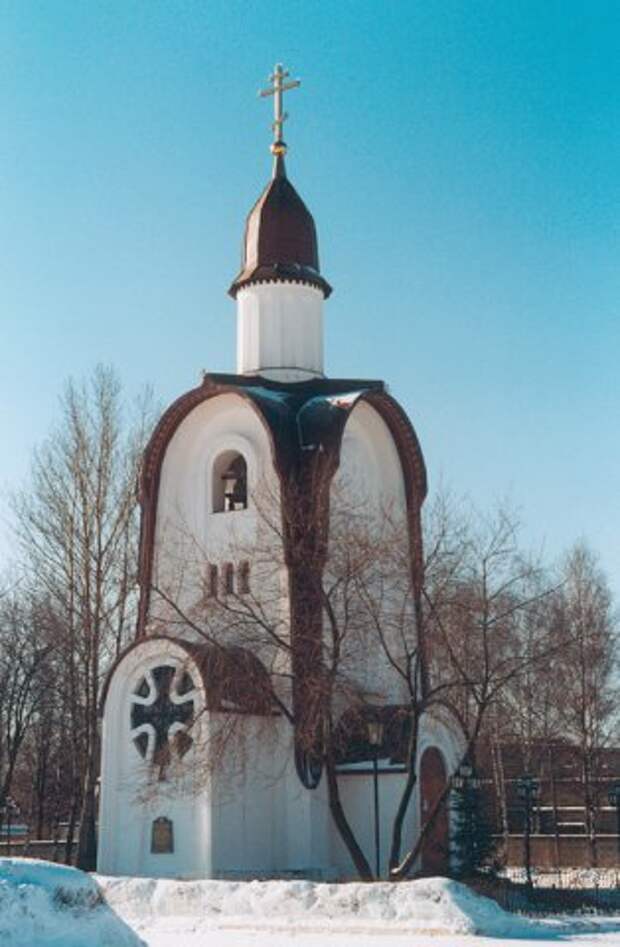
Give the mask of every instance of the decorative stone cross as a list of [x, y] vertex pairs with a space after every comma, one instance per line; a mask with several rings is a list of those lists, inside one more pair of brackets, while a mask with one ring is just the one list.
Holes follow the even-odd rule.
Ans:
[[283, 68], [282, 64], [278, 63], [274, 68], [274, 73], [268, 78], [273, 85], [259, 92], [260, 97], [274, 96], [274, 121], [272, 126], [274, 134], [274, 140], [271, 146], [271, 152], [275, 155], [284, 155], [287, 149], [282, 136], [283, 125], [288, 117], [287, 113], [283, 111], [283, 93], [299, 86], [300, 80], [283, 81], [291, 74]]
[[[155, 685], [156, 693], [155, 700], [149, 703], [134, 701], [131, 708], [131, 726], [133, 731], [146, 723], [153, 728], [155, 735], [154, 760], [166, 754], [170, 728], [174, 723], [189, 724], [193, 715], [193, 696], [189, 695], [186, 701], [173, 701], [171, 695], [172, 682], [176, 672], [176, 667], [164, 665], [152, 670], [151, 674]], [[144, 731], [133, 739], [142, 757], [146, 756], [148, 741], [147, 735]], [[150, 692], [149, 685], [145, 677], [136, 693], [136, 697], [148, 697]], [[179, 697], [192, 690], [191, 680], [187, 678], [190, 686], [182, 686], [187, 683], [182, 679], [181, 686], [176, 690]]]

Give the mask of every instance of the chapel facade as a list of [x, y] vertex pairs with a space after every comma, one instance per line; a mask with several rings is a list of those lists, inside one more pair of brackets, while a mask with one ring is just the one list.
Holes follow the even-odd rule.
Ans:
[[[200, 384], [177, 399], [162, 416], [146, 448], [141, 471], [140, 601], [136, 637], [111, 670], [104, 693], [98, 871], [111, 875], [198, 878], [303, 876], [329, 879], [355, 876], [351, 858], [332, 819], [325, 766], [325, 726], [342, 735], [331, 743], [341, 806], [367, 858], [385, 874], [391, 827], [406, 776], [407, 692], [389, 660], [401, 632], [391, 620], [376, 634], [371, 626], [375, 600], [406, 595], [407, 605], [399, 612], [415, 635], [422, 572], [421, 508], [427, 489], [422, 452], [409, 418], [380, 380], [328, 378], [323, 371], [323, 309], [332, 289], [320, 269], [315, 221], [286, 174], [281, 94], [295, 85], [278, 65], [272, 77], [275, 108], [272, 177], [246, 220], [241, 270], [229, 288], [237, 309], [237, 373], [206, 373]], [[414, 839], [422, 816], [458, 762], [462, 739], [450, 719], [438, 713], [424, 720], [417, 750], [420, 778], [405, 824], [405, 848]], [[382, 573], [373, 557], [386, 537], [386, 522], [403, 540], [403, 553]], [[447, 866], [447, 815], [433, 851], [428, 848], [426, 870]], [[371, 601], [363, 604], [359, 582], [366, 568]], [[373, 781], [378, 775], [381, 806], [373, 810]]]

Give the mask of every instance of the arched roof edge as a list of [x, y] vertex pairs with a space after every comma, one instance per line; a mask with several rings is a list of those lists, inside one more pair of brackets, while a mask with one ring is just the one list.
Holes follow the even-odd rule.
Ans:
[[103, 685], [99, 701], [99, 716], [103, 715], [106, 701], [112, 678], [120, 666], [129, 655], [138, 647], [152, 641], [158, 641], [171, 643], [177, 645], [191, 657], [194, 658], [191, 644], [182, 639], [173, 637], [169, 635], [151, 635], [136, 638], [120, 651], [106, 675]]
[[160, 474], [166, 450], [178, 428], [192, 410], [211, 398], [227, 394], [234, 394], [245, 400], [254, 410], [264, 427], [269, 439], [274, 467], [280, 474], [281, 466], [273, 429], [264, 407], [251, 389], [227, 384], [217, 384], [206, 375], [201, 385], [183, 394], [170, 405], [158, 422], [145, 449], [138, 482], [138, 491], [141, 508], [138, 572], [138, 583], [140, 588], [136, 634], [136, 639], [141, 640], [145, 634], [150, 598], [150, 584], [152, 571]]

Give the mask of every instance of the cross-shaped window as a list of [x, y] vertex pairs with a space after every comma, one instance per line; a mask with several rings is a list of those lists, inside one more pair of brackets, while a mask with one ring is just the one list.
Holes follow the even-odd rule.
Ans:
[[147, 672], [136, 687], [131, 698], [131, 737], [140, 755], [160, 765], [163, 770], [171, 758], [171, 742], [179, 757], [185, 756], [193, 741], [188, 731], [194, 718], [196, 693], [192, 679], [186, 671], [171, 665], [161, 665]]

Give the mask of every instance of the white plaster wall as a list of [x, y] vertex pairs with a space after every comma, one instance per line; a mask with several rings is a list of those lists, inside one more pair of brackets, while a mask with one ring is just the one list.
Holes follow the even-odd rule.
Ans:
[[270, 875], [282, 862], [284, 855], [278, 825], [283, 800], [282, 775], [286, 765], [287, 746], [282, 722], [278, 717], [237, 717], [240, 727], [230, 745], [218, 760], [212, 801], [213, 847], [213, 868], [215, 877], [254, 875]]
[[[358, 401], [347, 419], [341, 447], [340, 465], [332, 484], [330, 497], [331, 513], [330, 547], [335, 559], [343, 536], [350, 542], [356, 542], [354, 518], [358, 516], [362, 542], [371, 540], [374, 535], [380, 538], [389, 518], [396, 526], [406, 548], [408, 544], [407, 512], [404, 479], [398, 452], [389, 428], [375, 409], [365, 401]], [[343, 646], [349, 653], [347, 671], [378, 702], [399, 702], [405, 698], [404, 684], [391, 668], [375, 632], [370, 627], [357, 630], [355, 639], [351, 634]], [[404, 573], [400, 591], [409, 585], [409, 576]], [[400, 644], [393, 642], [393, 653], [399, 653]], [[413, 613], [409, 618], [414, 628]], [[377, 561], [377, 569], [381, 571], [381, 563]], [[383, 627], [387, 634], [388, 623]]]
[[237, 296], [237, 371], [241, 374], [258, 374], [283, 381], [298, 381], [323, 374], [323, 293], [315, 287], [303, 284], [278, 282], [252, 284], [240, 290]]
[[[375, 863], [374, 780], [371, 772], [363, 773], [351, 771], [341, 773], [338, 778], [343, 807], [354, 834], [374, 873]], [[380, 771], [378, 777], [379, 799], [380, 853], [381, 877], [387, 877], [387, 872], [393, 822], [406, 778], [401, 772]], [[342, 879], [355, 879], [357, 875], [353, 862], [335, 826], [331, 835], [332, 858]], [[403, 852], [411, 845], [413, 838], [415, 803], [413, 799], [410, 804], [410, 815], [406, 820], [403, 835]]]
[[[210, 790], [209, 781], [192, 764], [193, 749], [184, 757], [186, 778], [173, 784], [152, 782], [146, 764], [134, 746], [130, 734], [130, 697], [148, 669], [164, 664], [187, 668], [198, 690], [195, 712], [199, 720], [193, 733], [196, 747], [203, 742], [207, 719], [203, 712], [205, 696], [197, 669], [187, 662], [187, 653], [173, 642], [165, 643], [154, 639], [146, 641], [131, 651], [117, 668], [110, 683], [103, 720], [101, 787], [99, 822], [98, 869], [102, 874], [156, 877], [209, 877], [211, 872], [211, 816], [207, 802]], [[174, 852], [169, 854], [151, 854], [151, 822], [161, 816], [173, 820]]]
[[[351, 770], [341, 772], [338, 778], [343, 807], [355, 835], [373, 870], [375, 866], [374, 803], [374, 784], [372, 771], [362, 773]], [[436, 747], [442, 755], [448, 777], [456, 770], [464, 749], [464, 739], [456, 720], [443, 708], [438, 707], [423, 716], [420, 725], [416, 770], [419, 776], [421, 755], [430, 747]], [[406, 781], [406, 774], [382, 769], [379, 761], [379, 786], [380, 863], [382, 877], [387, 877], [389, 855], [394, 818]], [[421, 797], [419, 784], [415, 786], [404, 823], [401, 857], [405, 856], [412, 846], [420, 830], [421, 822]], [[332, 832], [332, 859], [341, 878], [355, 878], [355, 870], [350, 856], [334, 825]]]
[[215, 877], [275, 876], [293, 874], [330, 878], [335, 874], [330, 859], [330, 818], [323, 779], [317, 790], [308, 791], [300, 783], [294, 767], [292, 728], [284, 718], [267, 718], [246, 718], [245, 739], [231, 749], [234, 755], [222, 761], [215, 778], [212, 805], [213, 845], [213, 872]]
[[360, 399], [351, 412], [345, 427], [341, 448], [340, 465], [332, 485], [332, 497], [340, 491], [351, 490], [364, 505], [370, 503], [373, 509], [368, 512], [380, 513], [383, 508], [394, 509], [395, 513], [406, 511], [405, 488], [403, 475], [397, 448], [390, 431], [385, 422], [373, 406]]
[[[103, 727], [98, 869], [102, 874], [184, 878], [267, 877], [299, 873], [316, 877], [333, 877], [335, 873], [330, 851], [330, 819], [323, 780], [317, 791], [305, 791], [295, 773], [291, 725], [281, 717], [237, 716], [225, 744], [220, 743], [224, 715], [204, 713], [205, 696], [201, 682], [195, 709], [197, 722], [191, 730], [195, 745], [163, 782], [155, 780], [131, 739], [131, 698], [146, 671], [165, 663], [189, 671], [195, 683], [200, 681], [199, 672], [185, 651], [173, 641], [150, 638], [133, 649], [115, 670], [106, 700]], [[161, 815], [173, 821], [174, 853], [151, 853], [152, 822]], [[214, 744], [218, 755], [213, 765], [209, 763], [209, 752]]]
[[330, 879], [338, 876], [331, 850], [331, 836], [334, 830], [328, 803], [326, 778], [324, 772], [317, 788], [310, 791], [301, 784], [294, 763], [292, 736], [291, 741], [284, 787], [285, 794], [284, 827], [286, 842], [288, 871], [317, 878]]
[[[266, 502], [276, 505], [279, 501], [278, 483], [273, 464], [270, 441], [262, 422], [248, 402], [239, 395], [230, 393], [211, 398], [194, 408], [178, 427], [168, 445], [162, 465], [158, 499], [153, 567], [153, 583], [161, 587], [185, 608], [190, 607], [200, 594], [206, 563], [220, 564], [249, 558], [256, 541], [258, 522], [254, 501], [257, 495], [267, 496]], [[221, 453], [230, 450], [241, 452], [247, 462], [249, 508], [232, 512], [213, 512], [212, 484], [214, 463]], [[157, 612], [158, 598], [156, 592], [152, 597], [152, 615]]]

